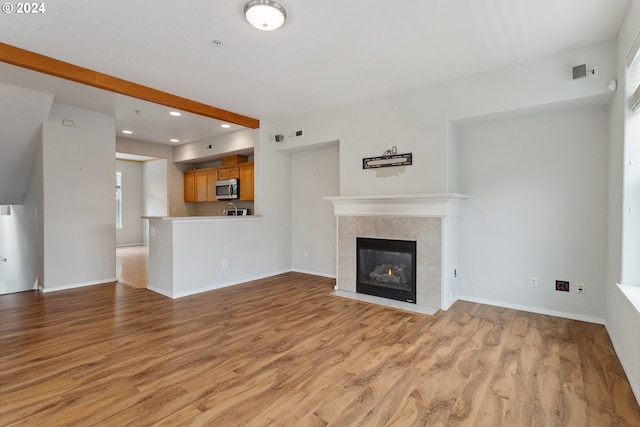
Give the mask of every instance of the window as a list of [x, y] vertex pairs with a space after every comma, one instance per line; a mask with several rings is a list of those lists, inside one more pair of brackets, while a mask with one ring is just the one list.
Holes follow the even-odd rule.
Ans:
[[123, 228], [122, 221], [122, 173], [117, 171], [115, 176], [116, 186], [115, 192], [116, 204], [116, 228], [119, 229]]
[[627, 56], [626, 61], [628, 67], [627, 78], [627, 93], [630, 97], [631, 112], [636, 113], [640, 112], [640, 56], [639, 52], [640, 48], [640, 32], [636, 37], [636, 38]]
[[632, 114], [625, 113], [624, 156], [622, 246], [622, 272], [621, 283], [627, 285], [640, 286], [640, 264], [638, 260], [640, 256], [640, 32], [636, 37], [626, 58], [627, 69], [625, 87], [625, 94]]

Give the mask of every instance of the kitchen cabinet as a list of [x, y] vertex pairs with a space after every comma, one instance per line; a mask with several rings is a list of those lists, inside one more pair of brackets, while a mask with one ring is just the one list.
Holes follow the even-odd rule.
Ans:
[[184, 171], [184, 202], [210, 202], [217, 201], [216, 194], [216, 181], [237, 178], [240, 180], [240, 195], [239, 200], [246, 201], [254, 201], [254, 164], [252, 162], [233, 166], [227, 166], [189, 170]]
[[254, 199], [254, 164], [250, 162], [250, 164], [239, 166], [240, 192], [240, 200], [253, 201]]
[[184, 171], [184, 202], [207, 202], [216, 201], [216, 181], [218, 180], [217, 171], [215, 168], [207, 168], [201, 169]]
[[184, 172], [184, 202], [195, 202], [195, 170], [188, 170]]
[[239, 178], [239, 169], [236, 165], [235, 167], [226, 167], [218, 168], [218, 179], [223, 180], [230, 179]]

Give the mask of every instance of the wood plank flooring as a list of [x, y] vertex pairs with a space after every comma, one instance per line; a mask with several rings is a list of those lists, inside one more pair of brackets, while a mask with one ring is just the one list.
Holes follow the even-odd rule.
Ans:
[[603, 326], [460, 301], [449, 310], [430, 316], [400, 311], [329, 295], [335, 281], [295, 272], [172, 301], [150, 291], [115, 283], [47, 294], [29, 292], [0, 296], [0, 426], [472, 426], [640, 426], [640, 410]]
[[149, 247], [145, 245], [138, 245], [136, 246], [128, 246], [116, 248], [116, 276], [120, 282], [138, 288], [146, 288], [148, 285], [148, 261]]

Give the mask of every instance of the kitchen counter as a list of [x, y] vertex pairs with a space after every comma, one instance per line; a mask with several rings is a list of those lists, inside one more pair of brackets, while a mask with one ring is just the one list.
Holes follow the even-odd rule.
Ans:
[[232, 216], [224, 215], [219, 215], [215, 216], [189, 216], [181, 217], [159, 216], [142, 216], [141, 219], [147, 219], [151, 221], [185, 222], [220, 221], [240, 221], [255, 220], [262, 219], [260, 215]]
[[284, 272], [273, 268], [274, 263], [273, 259], [279, 256], [271, 238], [265, 238], [265, 229], [270, 230], [278, 226], [262, 216], [197, 216], [181, 217], [145, 216], [149, 221], [149, 256], [148, 289], [172, 298], [179, 298]]

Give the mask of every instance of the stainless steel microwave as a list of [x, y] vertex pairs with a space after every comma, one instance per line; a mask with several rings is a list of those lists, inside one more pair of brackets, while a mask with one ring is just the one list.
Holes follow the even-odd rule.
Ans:
[[239, 179], [229, 179], [227, 180], [223, 180], [217, 181], [216, 186], [216, 197], [218, 200], [237, 199], [239, 198]]

